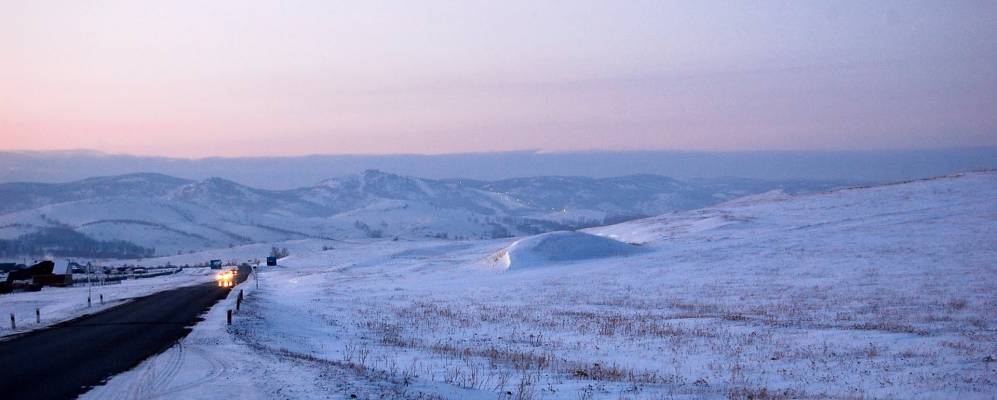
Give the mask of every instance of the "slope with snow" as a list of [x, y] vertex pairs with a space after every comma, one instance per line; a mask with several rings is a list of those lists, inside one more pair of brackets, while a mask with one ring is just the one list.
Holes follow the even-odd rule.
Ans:
[[[199, 336], [111, 381], [91, 394], [94, 399], [153, 379], [172, 396], [203, 399], [214, 395], [219, 384], [235, 385], [246, 395], [262, 398], [503, 398], [591, 399], [596, 398], [992, 398], [997, 388], [997, 191], [996, 173], [977, 173], [897, 184], [796, 196], [774, 193], [706, 208], [589, 230], [584, 234], [556, 233], [518, 240], [448, 241], [367, 240], [334, 244], [309, 239], [290, 243], [291, 256], [260, 276], [260, 289], [250, 292], [231, 329], [221, 323], [222, 307], [199, 329]], [[542, 258], [545, 268], [496, 269], [493, 255], [511, 249]], [[619, 246], [639, 242], [641, 251], [620, 256], [609, 250], [588, 254], [579, 243]], [[238, 257], [261, 249], [218, 249], [210, 257]], [[163, 377], [156, 374], [163, 364], [184, 372]], [[232, 353], [239, 363], [226, 363]]]

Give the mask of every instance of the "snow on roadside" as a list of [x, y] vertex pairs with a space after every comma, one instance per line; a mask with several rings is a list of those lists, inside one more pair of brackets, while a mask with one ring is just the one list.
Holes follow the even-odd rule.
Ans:
[[[65, 288], [53, 287], [45, 287], [39, 292], [17, 292], [0, 295], [0, 313], [8, 323], [9, 314], [14, 314], [17, 322], [17, 330], [11, 330], [9, 324], [0, 324], [0, 339], [15, 334], [20, 334], [92, 313], [127, 302], [135, 298], [178, 287], [192, 285], [210, 281], [215, 277], [207, 268], [188, 268], [176, 274], [158, 277], [123, 281], [119, 284], [89, 287], [85, 286], [77, 286]], [[36, 308], [41, 312], [41, 323], [36, 322]], [[91, 293], [91, 307], [87, 306], [88, 293]], [[102, 294], [105, 303], [99, 302]]]
[[244, 295], [251, 295], [254, 286], [251, 279], [233, 288], [227, 297], [216, 304], [203, 316], [203, 320], [194, 326], [190, 334], [165, 351], [147, 359], [131, 370], [110, 378], [105, 384], [95, 387], [79, 398], [84, 399], [148, 399], [159, 398], [216, 399], [221, 396], [251, 400], [272, 398], [261, 387], [266, 385], [276, 371], [260, 362], [259, 357], [248, 347], [235, 341], [229, 331], [226, 319], [228, 310], [236, 310], [235, 302], [240, 290], [245, 291]]

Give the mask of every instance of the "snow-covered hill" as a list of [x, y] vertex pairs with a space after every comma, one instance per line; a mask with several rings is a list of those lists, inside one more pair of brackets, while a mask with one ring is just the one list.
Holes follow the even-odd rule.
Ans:
[[98, 178], [63, 184], [11, 183], [0, 185], [0, 239], [16, 240], [26, 234], [51, 229], [71, 229], [100, 241], [127, 241], [154, 250], [161, 255], [215, 248], [298, 239], [335, 239], [377, 237], [472, 239], [515, 236], [598, 225], [666, 212], [700, 207], [748, 194], [770, 190], [805, 191], [826, 189], [834, 183], [731, 180], [720, 182], [682, 182], [660, 176], [646, 175], [601, 179], [577, 177], [537, 177], [491, 182], [456, 180], [430, 180], [370, 170], [362, 174], [324, 181], [316, 186], [279, 191], [251, 188], [226, 179], [212, 178], [197, 182], [156, 174], [139, 174]]
[[[357, 240], [326, 249], [324, 240], [286, 242], [292, 255], [260, 275], [260, 290], [249, 284], [245, 303], [231, 328], [223, 320], [234, 299], [215, 308], [185, 343], [92, 391], [88, 399], [147, 385], [166, 364], [183, 372], [156, 381], [151, 390], [191, 399], [216, 397], [219, 383], [239, 388], [247, 397], [474, 398], [617, 399], [621, 398], [850, 399], [865, 398], [992, 399], [997, 387], [997, 173], [987, 172], [803, 195], [772, 192], [712, 206], [587, 230], [583, 233], [556, 232], [516, 239], [469, 241]], [[210, 258], [243, 259], [267, 252], [267, 245], [253, 245], [159, 259], [152, 262], [191, 263]], [[510, 255], [511, 269], [495, 268], [496, 255]], [[211, 366], [228, 363], [222, 372]]]

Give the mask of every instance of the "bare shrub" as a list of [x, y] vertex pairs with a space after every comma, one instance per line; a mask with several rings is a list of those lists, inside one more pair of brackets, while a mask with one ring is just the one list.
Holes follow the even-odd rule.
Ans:
[[961, 311], [966, 309], [968, 305], [968, 300], [961, 298], [955, 298], [957, 299], [952, 299], [947, 302], [946, 306], [953, 311]]

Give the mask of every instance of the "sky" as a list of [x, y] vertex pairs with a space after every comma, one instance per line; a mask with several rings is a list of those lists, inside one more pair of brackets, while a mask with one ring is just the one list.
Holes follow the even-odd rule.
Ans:
[[190, 158], [322, 154], [435, 154], [508, 151], [651, 150], [718, 151], [922, 149], [997, 145], [997, 2], [987, 1], [562, 1], [274, 1], [240, 0], [140, 2], [130, 1], [0, 1], [0, 150], [94, 149], [101, 152]]

